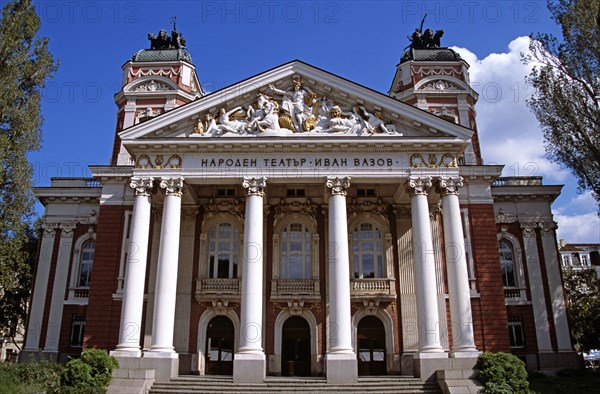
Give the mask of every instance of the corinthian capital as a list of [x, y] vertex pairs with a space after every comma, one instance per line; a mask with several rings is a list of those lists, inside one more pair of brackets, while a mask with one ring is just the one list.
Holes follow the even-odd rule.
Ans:
[[183, 191], [184, 177], [179, 177], [177, 178], [161, 178], [160, 185], [161, 188], [164, 189], [167, 196], [174, 196], [181, 197]]
[[152, 189], [154, 178], [150, 177], [146, 178], [138, 177], [132, 177], [130, 181], [130, 187], [134, 190], [135, 196], [141, 196], [148, 197], [150, 194], [150, 190]]
[[59, 227], [61, 230], [61, 238], [69, 238], [73, 236], [74, 231], [76, 227], [76, 223], [61, 223]]
[[443, 195], [458, 195], [458, 189], [463, 186], [463, 179], [461, 176], [451, 177], [445, 177], [441, 176], [438, 181], [438, 188], [439, 192]]
[[524, 237], [535, 237], [535, 229], [537, 228], [537, 224], [535, 223], [521, 223], [520, 225]]
[[350, 186], [350, 182], [351, 178], [349, 177], [327, 177], [326, 185], [331, 191], [331, 195], [339, 195], [346, 196], [347, 192], [346, 189]]
[[420, 176], [409, 176], [408, 181], [408, 187], [410, 190], [411, 195], [427, 195], [427, 190], [432, 186], [432, 181], [430, 176], [418, 177]]
[[58, 227], [58, 223], [43, 223], [41, 224], [41, 228], [43, 231], [43, 237], [53, 237], [55, 236], [55, 232]]
[[244, 177], [243, 184], [242, 182], [243, 187], [247, 189], [248, 196], [255, 196], [264, 197], [264, 188], [266, 187], [266, 183], [267, 177]]

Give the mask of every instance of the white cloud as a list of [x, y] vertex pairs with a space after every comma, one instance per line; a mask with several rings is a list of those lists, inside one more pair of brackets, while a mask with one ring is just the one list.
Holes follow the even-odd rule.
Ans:
[[589, 213], [570, 215], [572, 216], [563, 215], [559, 213], [555, 213], [554, 217], [558, 224], [557, 237], [559, 239], [565, 239], [569, 243], [600, 243], [600, 220], [596, 212], [587, 212]]
[[541, 175], [550, 180], [563, 182], [570, 174], [549, 161], [545, 156], [543, 137], [536, 119], [527, 106], [526, 99], [533, 89], [525, 83], [525, 78], [530, 72], [531, 66], [523, 64], [521, 60], [521, 53], [528, 53], [530, 39], [526, 37], [519, 37], [510, 42], [507, 53], [493, 53], [480, 60], [475, 54], [464, 48], [453, 47], [470, 65], [471, 86], [479, 93], [479, 100], [476, 107], [479, 136], [484, 162], [488, 164], [496, 163], [505, 164], [503, 176], [528, 176]]

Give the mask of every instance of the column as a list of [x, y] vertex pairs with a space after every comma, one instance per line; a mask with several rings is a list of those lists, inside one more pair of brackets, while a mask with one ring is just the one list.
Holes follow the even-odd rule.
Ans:
[[29, 317], [25, 346], [20, 358], [22, 360], [27, 360], [26, 354], [37, 354], [39, 349], [39, 345], [48, 281], [49, 274], [55, 238], [55, 231], [59, 224], [53, 223], [44, 223], [41, 225], [42, 231], [42, 238], [33, 294], [30, 306]]
[[411, 194], [411, 215], [413, 230], [413, 246], [414, 270], [419, 336], [419, 354], [434, 353], [439, 353], [443, 352], [440, 342], [440, 333], [439, 316], [437, 306], [436, 278], [434, 253], [429, 216], [429, 210], [427, 196], [427, 191], [431, 186], [431, 177], [409, 176], [408, 184]]
[[245, 214], [243, 248], [243, 271], [242, 284], [239, 350], [234, 357], [233, 377], [234, 382], [253, 383], [263, 383], [266, 373], [265, 355], [262, 346], [262, 315], [264, 298], [263, 286], [263, 205], [264, 189], [266, 185], [266, 177], [244, 177], [243, 186], [247, 191]]
[[181, 199], [183, 188], [183, 178], [162, 178], [160, 182], [160, 188], [165, 190], [157, 270], [154, 305], [152, 339], [150, 350], [145, 353], [144, 357], [165, 358], [179, 358], [173, 347], [174, 326], [177, 284], [177, 277], [179, 257], [179, 244], [181, 213]]
[[556, 334], [556, 338], [559, 352], [573, 352], [570, 335], [566, 311], [565, 300], [560, 270], [561, 263], [558, 258], [557, 246], [555, 233], [556, 225], [554, 222], [538, 223], [541, 234], [542, 245], [550, 293], [552, 310]]
[[442, 197], [443, 224], [446, 262], [452, 329], [452, 357], [477, 357], [478, 353], [474, 341], [469, 282], [461, 215], [458, 194], [458, 188], [463, 186], [463, 177], [440, 177], [438, 187]]
[[[65, 223], [58, 226], [61, 230], [60, 241], [54, 279], [50, 309], [49, 314], [44, 353], [53, 353], [52, 359], [58, 360], [58, 350], [62, 320], [63, 308], [67, 286], [67, 282], [70, 258], [72, 253], [72, 244], [74, 232], [77, 224], [71, 223]], [[73, 264], [78, 264], [78, 262], [73, 261]]]
[[141, 357], [140, 345], [141, 325], [144, 297], [144, 290], [146, 270], [151, 208], [150, 192], [153, 185], [153, 178], [131, 177], [130, 187], [134, 189], [134, 204], [132, 216], [132, 224], [128, 257], [125, 275], [118, 345], [111, 355], [119, 357]]
[[521, 227], [523, 236], [528, 276], [529, 280], [536, 333], [538, 352], [543, 353], [548, 353], [552, 352], [552, 348], [549, 330], [549, 325], [543, 286], [543, 279], [539, 259], [535, 229], [536, 223], [521, 223]]
[[326, 185], [330, 190], [328, 206], [329, 250], [328, 275], [327, 280], [328, 288], [329, 316], [328, 330], [329, 344], [326, 360], [326, 373], [328, 383], [357, 382], [357, 364], [356, 355], [352, 347], [352, 336], [349, 259], [348, 230], [346, 204], [346, 190], [350, 185], [350, 177], [327, 177]]

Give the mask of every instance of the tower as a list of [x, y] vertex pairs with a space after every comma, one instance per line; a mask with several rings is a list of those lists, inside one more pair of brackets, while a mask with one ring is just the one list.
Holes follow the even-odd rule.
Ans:
[[449, 121], [473, 130], [474, 134], [470, 146], [460, 160], [463, 164], [483, 164], [478, 140], [475, 105], [478, 99], [478, 94], [470, 87], [469, 70], [469, 64], [456, 52], [449, 48], [440, 47], [440, 40], [444, 30], [437, 30], [427, 29], [422, 33], [422, 25], [409, 37], [411, 43], [404, 52], [399, 63], [390, 89], [388, 94], [392, 97], [438, 116]]
[[122, 88], [114, 97], [117, 108], [117, 121], [111, 165], [130, 165], [130, 155], [123, 149], [118, 133], [123, 130], [202, 97], [204, 94], [189, 52], [185, 46], [185, 40], [179, 31], [173, 30], [170, 37], [165, 30], [160, 30], [157, 38], [154, 34], [148, 34], [150, 49], [142, 49], [133, 55], [131, 59], [122, 66]]

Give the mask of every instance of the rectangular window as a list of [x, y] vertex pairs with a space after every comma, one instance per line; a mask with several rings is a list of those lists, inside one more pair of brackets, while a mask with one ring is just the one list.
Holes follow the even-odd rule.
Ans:
[[235, 188], [218, 188], [216, 191], [216, 196], [219, 197], [235, 197]]
[[525, 348], [525, 342], [524, 338], [522, 317], [519, 315], [509, 315], [508, 318], [508, 324], [510, 343], [510, 348]]
[[377, 196], [376, 189], [374, 188], [359, 188], [361, 189], [357, 189], [356, 194], [357, 197], [375, 197]]
[[83, 347], [84, 331], [85, 333], [86, 316], [84, 315], [73, 315], [71, 330], [70, 339], [70, 347]]
[[287, 189], [286, 194], [287, 197], [305, 197], [305, 189]]

